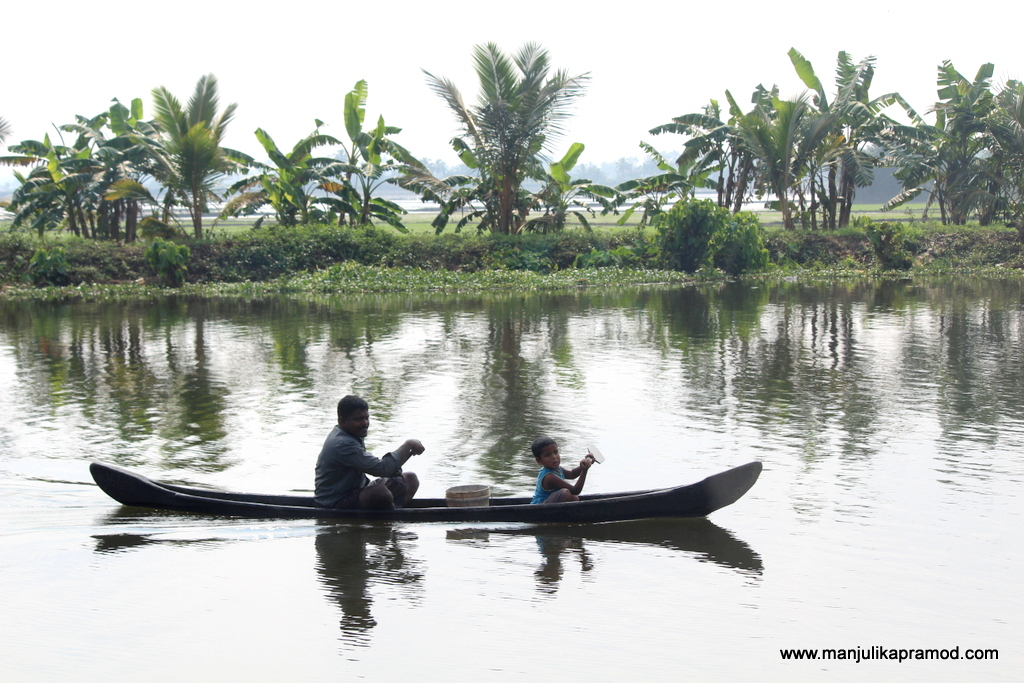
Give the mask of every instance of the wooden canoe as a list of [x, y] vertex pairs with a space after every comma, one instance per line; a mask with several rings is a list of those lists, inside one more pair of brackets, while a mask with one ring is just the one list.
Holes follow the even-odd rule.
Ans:
[[269, 495], [224, 492], [157, 482], [119, 467], [96, 462], [90, 465], [91, 474], [100, 488], [111, 497], [124, 505], [208, 514], [255, 518], [304, 518], [401, 521], [406, 522], [476, 522], [577, 523], [604, 522], [666, 517], [703, 517], [736, 501], [752, 487], [762, 470], [762, 464], [756, 461], [711, 476], [695, 484], [665, 489], [620, 493], [582, 495], [580, 502], [532, 505], [529, 497], [491, 498], [489, 506], [471, 507], [448, 507], [444, 499], [414, 499], [409, 507], [393, 510], [328, 509], [316, 506], [311, 496]]

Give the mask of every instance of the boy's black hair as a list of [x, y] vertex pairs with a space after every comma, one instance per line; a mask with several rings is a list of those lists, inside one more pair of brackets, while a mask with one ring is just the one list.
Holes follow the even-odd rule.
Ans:
[[539, 460], [540, 457], [543, 450], [548, 446], [556, 443], [554, 439], [550, 437], [540, 437], [531, 444], [531, 450], [535, 458]]
[[355, 395], [347, 395], [338, 401], [337, 410], [339, 424], [344, 420], [359, 410], [368, 410], [368, 403], [362, 398]]

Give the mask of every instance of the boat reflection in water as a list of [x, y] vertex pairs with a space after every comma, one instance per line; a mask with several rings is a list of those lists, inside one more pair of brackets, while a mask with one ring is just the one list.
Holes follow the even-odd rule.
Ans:
[[371, 591], [375, 585], [390, 585], [398, 588], [409, 602], [415, 603], [422, 594], [421, 587], [425, 574], [423, 561], [410, 556], [418, 537], [415, 532], [388, 524], [368, 525], [324, 525], [317, 532], [315, 546], [318, 560], [316, 568], [319, 579], [329, 596], [337, 603], [343, 615], [340, 621], [341, 640], [349, 646], [367, 647], [371, 644], [370, 633], [377, 623], [371, 613], [372, 599]]
[[589, 542], [648, 545], [680, 551], [693, 555], [698, 561], [709, 562], [733, 569], [748, 577], [759, 578], [764, 569], [760, 556], [730, 532], [704, 518], [694, 519], [657, 519], [582, 525], [555, 525], [539, 527], [496, 529], [465, 528], [447, 531], [447, 541], [472, 544], [492, 541], [491, 537], [535, 536], [542, 560], [535, 572], [539, 590], [546, 594], [555, 594], [563, 574], [563, 556], [577, 557], [583, 572], [588, 572], [594, 568], [595, 560], [587, 548]]
[[[344, 649], [370, 647], [373, 643], [373, 631], [378, 623], [373, 613], [374, 597], [386, 593], [408, 607], [420, 604], [425, 593], [426, 561], [419, 557], [419, 535], [408, 526], [383, 523], [358, 524], [319, 522], [312, 526], [268, 528], [234, 524], [209, 526], [209, 517], [122, 507], [97, 520], [99, 526], [127, 528], [125, 532], [94, 535], [95, 552], [102, 554], [120, 553], [155, 546], [213, 547], [248, 540], [315, 535], [316, 575], [325, 595], [340, 609], [339, 637]], [[582, 573], [592, 572], [607, 554], [594, 550], [607, 545], [648, 546], [679, 552], [698, 561], [729, 568], [750, 579], [758, 580], [763, 572], [762, 558], [748, 545], [706, 518], [694, 519], [655, 519], [597, 524], [516, 525], [504, 528], [466, 527], [445, 530], [446, 542], [494, 550], [496, 545], [512, 539], [534, 537], [540, 560], [533, 572], [538, 590], [543, 596], [555, 596], [569, 565], [578, 562]], [[150, 527], [150, 532], [138, 532], [138, 526]], [[202, 523], [191, 527], [186, 522]]]

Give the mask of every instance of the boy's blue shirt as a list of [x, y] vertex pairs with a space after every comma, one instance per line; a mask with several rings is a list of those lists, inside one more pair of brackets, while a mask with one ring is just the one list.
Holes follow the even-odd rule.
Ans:
[[531, 504], [539, 504], [544, 502], [556, 489], [547, 490], [543, 488], [542, 482], [546, 475], [552, 473], [563, 479], [565, 478], [564, 470], [560, 467], [554, 469], [542, 467], [538, 474], [535, 492]]

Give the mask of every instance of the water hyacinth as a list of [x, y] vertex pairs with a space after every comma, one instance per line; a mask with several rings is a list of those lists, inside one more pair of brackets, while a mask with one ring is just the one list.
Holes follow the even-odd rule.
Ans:
[[278, 294], [413, 293], [481, 291], [525, 291], [553, 290], [594, 287], [681, 284], [694, 281], [694, 276], [671, 271], [610, 268], [569, 269], [547, 273], [512, 270], [490, 270], [467, 272], [401, 267], [365, 266], [350, 260], [325, 269], [290, 275], [263, 282], [186, 284], [179, 288], [165, 288], [137, 283], [38, 288], [16, 286], [0, 290], [0, 298], [50, 300], [101, 300], [147, 298], [172, 295], [223, 297], [228, 296], [255, 297]]

